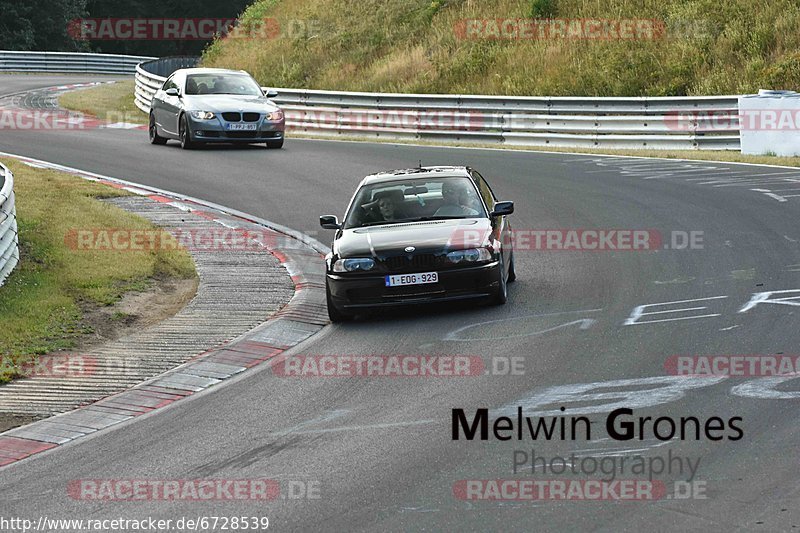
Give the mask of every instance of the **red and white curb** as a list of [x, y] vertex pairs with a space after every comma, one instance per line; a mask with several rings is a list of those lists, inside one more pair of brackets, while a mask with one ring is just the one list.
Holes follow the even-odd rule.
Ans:
[[221, 382], [248, 369], [272, 359], [316, 333], [328, 323], [325, 304], [324, 273], [321, 262], [328, 248], [312, 238], [268, 221], [198, 199], [113, 178], [22, 156], [0, 152], [0, 156], [13, 158], [35, 167], [56, 170], [148, 197], [152, 200], [170, 204], [194, 215], [228, 224], [234, 218], [242, 228], [270, 232], [267, 248], [287, 270], [295, 286], [294, 295], [287, 304], [267, 321], [234, 340], [208, 350], [182, 365], [125, 391], [109, 396], [89, 405], [17, 428], [0, 434], [0, 468], [31, 456], [166, 406]]

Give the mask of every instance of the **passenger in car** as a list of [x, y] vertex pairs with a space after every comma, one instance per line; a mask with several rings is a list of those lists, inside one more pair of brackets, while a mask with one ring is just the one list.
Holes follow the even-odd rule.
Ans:
[[478, 215], [478, 211], [470, 207], [461, 204], [462, 201], [470, 202], [469, 193], [466, 188], [460, 184], [449, 181], [443, 184], [442, 191], [443, 204], [434, 214], [434, 216], [473, 216]]
[[481, 209], [481, 203], [478, 196], [472, 188], [464, 186], [460, 188], [459, 200], [458, 203], [462, 206], [466, 208], [472, 209], [479, 213]]

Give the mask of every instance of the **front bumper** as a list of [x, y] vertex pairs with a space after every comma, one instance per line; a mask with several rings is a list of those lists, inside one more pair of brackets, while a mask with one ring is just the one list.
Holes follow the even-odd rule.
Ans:
[[[202, 142], [237, 143], [237, 142], [254, 143], [279, 140], [284, 137], [285, 127], [285, 119], [278, 121], [267, 121], [263, 115], [256, 122], [227, 122], [221, 115], [209, 120], [200, 120], [190, 117], [189, 124], [192, 134], [193, 141]], [[228, 126], [233, 124], [255, 124], [256, 130], [245, 130], [231, 131]]]
[[327, 273], [327, 280], [332, 301], [339, 309], [351, 309], [415, 304], [490, 297], [498, 287], [500, 263], [497, 261], [473, 267], [455, 268], [438, 270], [438, 283], [395, 287], [385, 287], [385, 274], [373, 274], [342, 275]]

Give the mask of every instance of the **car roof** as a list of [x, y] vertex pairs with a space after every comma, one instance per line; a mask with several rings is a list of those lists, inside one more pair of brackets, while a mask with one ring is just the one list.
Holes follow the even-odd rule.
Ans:
[[470, 168], [465, 166], [428, 166], [426, 167], [419, 167], [386, 171], [373, 174], [366, 176], [359, 185], [359, 187], [364, 185], [392, 181], [399, 179], [409, 180], [428, 180], [431, 178], [435, 178], [447, 176], [458, 177], [470, 177]]
[[222, 69], [218, 68], [185, 68], [176, 70], [175, 72], [179, 72], [185, 74], [235, 74], [239, 75], [245, 73], [243, 74], [248, 74], [246, 71], [242, 70]]

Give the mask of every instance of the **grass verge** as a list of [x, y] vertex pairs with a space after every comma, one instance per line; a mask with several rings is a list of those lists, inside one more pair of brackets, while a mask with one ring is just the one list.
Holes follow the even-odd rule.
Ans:
[[0, 369], [0, 383], [19, 376], [19, 367], [34, 360], [37, 355], [75, 347], [94, 330], [84, 317], [94, 309], [115, 304], [128, 292], [146, 290], [154, 278], [191, 279], [196, 277], [194, 264], [188, 252], [182, 249], [165, 249], [142, 251], [78, 250], [68, 244], [66, 237], [70, 230], [115, 228], [136, 229], [154, 229], [149, 221], [98, 200], [98, 198], [124, 196], [129, 193], [50, 170], [35, 169], [13, 160], [4, 162], [14, 172], [20, 243], [20, 263], [0, 290], [0, 353], [3, 359]]
[[147, 116], [134, 105], [134, 80], [127, 80], [110, 83], [106, 83], [93, 87], [72, 91], [62, 94], [59, 98], [59, 105], [64, 108], [92, 115], [112, 123], [123, 122], [138, 124], [147, 124]]

